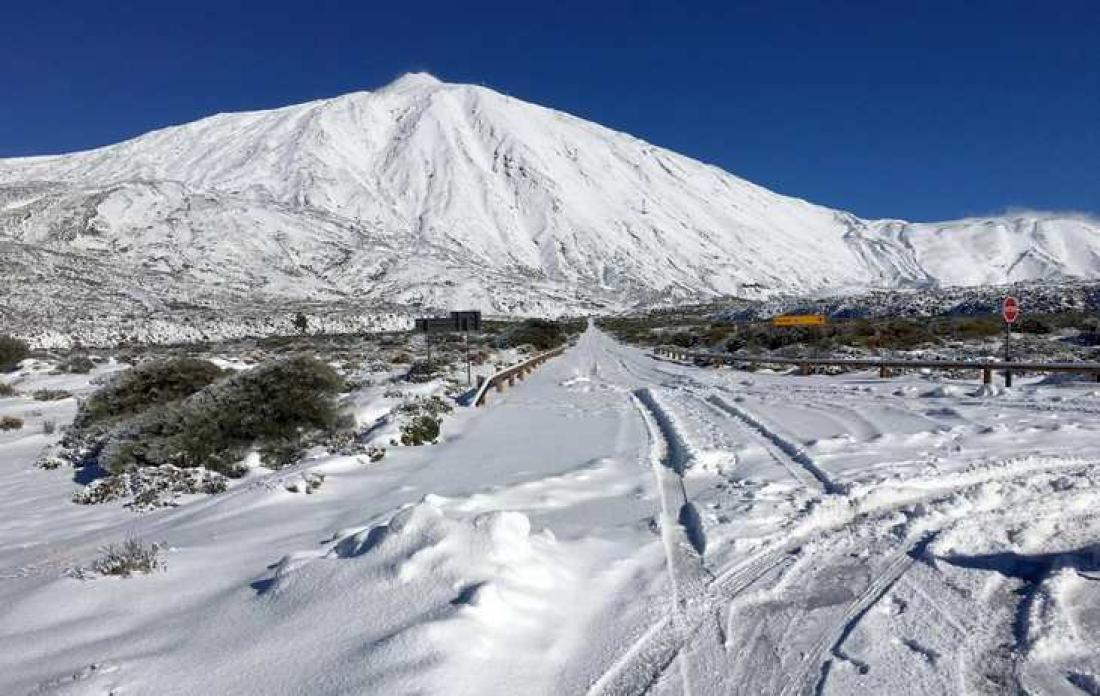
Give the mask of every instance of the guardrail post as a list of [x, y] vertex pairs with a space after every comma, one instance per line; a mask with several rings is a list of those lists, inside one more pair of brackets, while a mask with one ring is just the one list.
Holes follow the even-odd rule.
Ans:
[[1095, 374], [1094, 372], [1094, 378], [1096, 382], [1100, 383], [1100, 372], [1096, 372]]
[[888, 378], [892, 376], [891, 371], [889, 367], [885, 365], [881, 365], [879, 370], [879, 374], [880, 378]]
[[503, 392], [504, 390], [504, 384], [503, 380], [497, 380], [494, 385], [497, 392]]
[[806, 376], [811, 374], [811, 366], [805, 362], [800, 365], [800, 375]]
[[982, 378], [983, 384], [987, 385], [992, 384], [992, 369], [988, 367], [982, 368]]

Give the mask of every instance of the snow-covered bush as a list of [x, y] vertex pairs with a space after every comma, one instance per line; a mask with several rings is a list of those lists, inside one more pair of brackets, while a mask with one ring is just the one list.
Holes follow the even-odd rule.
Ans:
[[6, 415], [1, 417], [0, 418], [0, 431], [15, 430], [21, 429], [23, 427], [24, 423], [23, 419], [15, 416]]
[[406, 415], [411, 415], [426, 414], [438, 419], [441, 415], [453, 412], [453, 408], [447, 401], [436, 395], [426, 396], [428, 397], [421, 396], [404, 402], [396, 408], [398, 413]]
[[438, 439], [440, 432], [440, 420], [430, 415], [418, 415], [401, 425], [401, 444], [408, 446], [417, 446], [427, 443], [433, 443]]
[[185, 468], [202, 466], [229, 475], [239, 475], [238, 464], [252, 447], [258, 449], [265, 464], [275, 467], [286, 465], [308, 443], [350, 427], [350, 420], [339, 413], [335, 400], [343, 385], [342, 380], [331, 367], [313, 358], [300, 356], [266, 363], [252, 370], [235, 374], [211, 385], [182, 400], [160, 405], [116, 426], [104, 437], [98, 456], [98, 464], [112, 473], [121, 473], [137, 467], [170, 464]]
[[[146, 467], [96, 480], [73, 495], [72, 501], [79, 504], [96, 504], [129, 498], [133, 498], [126, 506], [138, 509], [175, 506], [178, 496], [189, 494], [217, 494], [225, 491], [228, 486], [228, 479], [221, 474], [201, 468], [185, 469], [166, 465], [159, 467]], [[44, 464], [44, 468], [55, 468]]]
[[130, 538], [118, 545], [110, 545], [101, 549], [101, 555], [93, 564], [91, 570], [98, 574], [125, 577], [129, 577], [134, 573], [148, 573], [165, 569], [165, 564], [161, 556], [162, 544], [154, 543], [147, 545], [135, 538]]
[[73, 425], [84, 430], [94, 424], [111, 423], [123, 418], [138, 414], [154, 406], [180, 400], [195, 393], [214, 382], [223, 374], [220, 368], [208, 361], [189, 358], [178, 358], [144, 363], [121, 373], [82, 403]]
[[23, 341], [7, 335], [0, 335], [0, 372], [10, 372], [17, 368], [19, 363], [29, 355], [29, 348], [27, 343]]
[[293, 481], [285, 485], [285, 489], [289, 492], [296, 493], [304, 491], [307, 494], [312, 494], [321, 487], [326, 478], [324, 472], [308, 472], [301, 475], [301, 481]]
[[66, 399], [71, 397], [72, 393], [65, 390], [41, 389], [33, 392], [31, 396], [35, 401], [53, 401]]
[[413, 446], [433, 443], [439, 438], [442, 416], [453, 411], [453, 407], [445, 400], [436, 395], [422, 396], [407, 400], [395, 408], [395, 412], [404, 419], [400, 429], [401, 434], [400, 439], [402, 445]]

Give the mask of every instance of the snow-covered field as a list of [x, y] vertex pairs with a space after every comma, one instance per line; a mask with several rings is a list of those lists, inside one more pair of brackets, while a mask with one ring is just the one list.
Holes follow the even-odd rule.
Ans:
[[[440, 445], [393, 449], [381, 462], [327, 455], [275, 472], [257, 470], [224, 493], [141, 515], [116, 506], [74, 506], [72, 470], [34, 468], [36, 453], [52, 439], [39, 428], [41, 418], [71, 418], [76, 403], [0, 398], [0, 416], [29, 414], [25, 428], [0, 435], [0, 694], [137, 694], [253, 693], [634, 694], [1100, 693], [1100, 384], [1027, 380], [1008, 391], [914, 376], [880, 380], [868, 374], [804, 377], [695, 368], [658, 360], [590, 328], [575, 346], [483, 409], [460, 409], [446, 421]], [[131, 578], [73, 577], [103, 546], [129, 537], [168, 543], [167, 570]], [[287, 492], [285, 482], [311, 471], [326, 473], [325, 484], [311, 496]], [[56, 379], [79, 394], [88, 378], [37, 375], [19, 389]]]

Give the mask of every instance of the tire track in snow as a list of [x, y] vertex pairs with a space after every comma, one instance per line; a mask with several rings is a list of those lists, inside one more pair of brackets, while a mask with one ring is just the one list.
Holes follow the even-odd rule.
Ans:
[[691, 458], [688, 447], [651, 390], [644, 387], [631, 393], [632, 402], [645, 423], [649, 438], [648, 459], [656, 481], [660, 502], [659, 525], [672, 594], [672, 610], [670, 615], [655, 624], [589, 688], [588, 694], [641, 694], [648, 690], [678, 657], [684, 692], [691, 693], [691, 668], [681, 650], [701, 621], [698, 616], [700, 603], [712, 578], [703, 564], [702, 554], [705, 550], [705, 536], [698, 513], [688, 499], [682, 476]]
[[644, 388], [633, 392], [633, 397], [641, 408], [653, 441], [660, 443], [659, 462], [663, 468], [672, 472], [674, 476], [662, 475], [666, 482], [663, 490], [667, 490], [669, 506], [664, 510], [671, 515], [673, 504], [676, 510], [676, 517], [692, 547], [701, 558], [705, 552], [705, 535], [698, 512], [688, 498], [683, 477], [693, 458], [689, 446], [681, 435], [664, 406], [659, 403], [656, 396], [650, 388]]
[[[766, 448], [773, 457], [787, 468], [797, 480], [816, 488], [827, 494], [836, 494], [843, 493], [843, 487], [835, 483], [812, 459], [803, 448], [783, 436], [741, 407], [730, 403], [715, 394], [711, 394], [707, 400], [722, 411], [738, 420], [767, 443]], [[797, 465], [798, 470], [786, 465], [787, 460]], [[800, 470], [809, 474], [812, 480], [797, 472]], [[777, 455], [776, 449], [783, 453], [784, 457]]]
[[[812, 693], [816, 696], [822, 696], [830, 668], [834, 659], [845, 660], [854, 663], [861, 671], [867, 669], [866, 665], [843, 654], [842, 645], [869, 610], [877, 604], [897, 581], [920, 559], [925, 549], [935, 537], [935, 531], [924, 535], [914, 543], [899, 551], [884, 570], [850, 603], [842, 617], [825, 632], [803, 658], [801, 667], [780, 694], [809, 693], [813, 670], [820, 663], [819, 676], [814, 680]], [[827, 649], [832, 654], [832, 658], [822, 661]]]

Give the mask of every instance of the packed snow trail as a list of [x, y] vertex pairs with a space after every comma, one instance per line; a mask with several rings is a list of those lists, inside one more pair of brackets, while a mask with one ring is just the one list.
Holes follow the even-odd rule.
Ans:
[[[0, 502], [0, 693], [128, 693], [789, 694], [1081, 692], [1100, 682], [1100, 597], [1095, 549], [1100, 539], [1100, 471], [1091, 455], [1100, 440], [1095, 386], [1020, 387], [995, 399], [972, 395], [965, 386], [942, 387], [924, 378], [803, 377], [702, 369], [659, 360], [591, 328], [570, 349], [480, 409], [464, 409], [446, 422], [441, 445], [395, 449], [378, 465], [336, 455], [307, 461], [294, 469], [252, 475], [225, 494], [140, 516], [112, 507], [87, 508], [68, 504], [69, 472], [32, 470], [33, 438], [0, 433], [0, 489], [23, 493]], [[97, 547], [130, 535], [169, 542], [168, 572], [125, 580], [77, 580], [65, 570], [92, 561]], [[287, 494], [282, 483], [306, 470], [327, 473], [324, 486], [311, 496]]]

